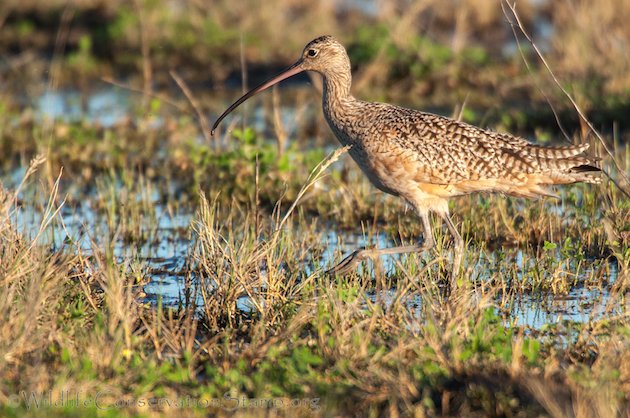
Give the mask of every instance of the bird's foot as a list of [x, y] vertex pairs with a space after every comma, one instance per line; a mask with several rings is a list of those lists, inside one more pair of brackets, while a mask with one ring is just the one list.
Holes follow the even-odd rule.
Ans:
[[371, 255], [371, 251], [364, 248], [362, 248], [352, 252], [351, 254], [347, 256], [338, 264], [334, 267], [325, 272], [332, 275], [337, 274], [345, 274], [349, 272], [355, 268], [360, 262]]

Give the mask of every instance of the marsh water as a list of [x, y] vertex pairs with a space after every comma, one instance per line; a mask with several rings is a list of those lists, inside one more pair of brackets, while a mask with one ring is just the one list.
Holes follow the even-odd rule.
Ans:
[[[141, 244], [129, 244], [123, 239], [114, 239], [114, 256], [122, 262], [130, 262], [147, 273], [150, 279], [144, 285], [145, 301], [175, 306], [184, 302], [186, 289], [192, 284], [186, 282], [190, 276], [186, 274], [194, 241], [190, 226], [195, 211], [191, 208], [173, 210], [162, 203], [158, 192], [146, 197], [153, 209], [141, 223], [145, 237]], [[619, 312], [627, 307], [608, 307], [608, 291], [618, 278], [617, 265], [612, 259], [591, 260], [586, 266], [576, 270], [575, 285], [566, 293], [559, 294], [547, 293], [524, 294], [512, 302], [509, 308], [515, 325], [522, 325], [537, 329], [566, 320], [582, 322]], [[70, 242], [88, 253], [94, 244], [109, 231], [102, 213], [95, 205], [90, 193], [73, 187], [71, 180], [62, 181], [60, 197], [68, 200], [53, 221], [48, 224], [43, 214], [46, 197], [37, 195], [37, 187], [28, 187], [21, 193], [21, 209], [14, 213], [14, 220], [20, 230], [30, 237], [38, 236], [39, 243], [57, 248]], [[86, 121], [104, 126], [111, 126], [131, 116], [135, 105], [133, 97], [125, 90], [106, 87], [86, 97], [77, 91], [51, 92], [45, 94], [33, 103], [37, 117], [52, 120], [61, 118], [67, 121]], [[360, 231], [340, 233], [331, 228], [321, 233], [321, 241], [326, 248], [318, 265], [331, 266], [340, 253], [346, 254], [358, 246], [375, 245], [382, 247], [394, 245], [383, 232], [368, 240]], [[499, 265], [493, 261], [498, 255], [492, 251], [485, 251], [471, 268], [476, 280], [483, 280]], [[21, 167], [3, 176], [2, 181], [7, 188], [16, 188], [27, 170]], [[517, 250], [513, 256], [513, 262], [525, 272], [532, 261]], [[587, 286], [580, 282], [593, 275], [593, 269], [598, 269], [597, 276], [606, 282], [608, 286]], [[395, 288], [381, 293], [374, 292], [369, 297], [386, 301], [394, 296]], [[382, 268], [391, 272], [398, 257], [382, 257]], [[263, 125], [256, 109], [250, 107], [250, 118], [254, 119], [254, 125]], [[252, 306], [244, 296], [238, 305], [238, 309], [251, 310]], [[283, 116], [290, 120], [292, 109], [285, 109]], [[313, 264], [303, 266], [307, 273], [313, 269]], [[410, 304], [420, 304], [421, 300], [410, 300]], [[116, 188], [120, 186], [113, 183], [110, 187]]]

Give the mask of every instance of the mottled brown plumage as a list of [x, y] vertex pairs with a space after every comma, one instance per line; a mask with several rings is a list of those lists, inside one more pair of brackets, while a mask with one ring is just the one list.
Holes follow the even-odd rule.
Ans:
[[348, 271], [365, 257], [427, 250], [434, 245], [428, 214], [432, 211], [443, 218], [455, 240], [455, 253], [453, 265], [453, 276], [459, 271], [464, 243], [449, 217], [447, 200], [451, 197], [477, 192], [497, 192], [520, 197], [537, 197], [543, 195], [554, 196], [545, 186], [578, 182], [597, 183], [599, 169], [593, 165], [594, 161], [583, 154], [589, 144], [561, 147], [542, 147], [515, 136], [486, 130], [446, 117], [387, 104], [361, 101], [351, 96], [351, 68], [348, 56], [343, 46], [330, 36], [322, 36], [307, 44], [300, 59], [283, 73], [247, 93], [225, 111], [214, 124], [213, 131], [223, 118], [246, 99], [272, 85], [301, 71], [316, 71], [324, 78], [323, 112], [331, 129], [342, 144], [350, 146], [349, 153], [372, 183], [384, 192], [401, 197], [414, 207], [422, 219], [425, 232], [423, 244], [381, 249], [361, 249], [352, 253], [331, 271], [340, 273]]

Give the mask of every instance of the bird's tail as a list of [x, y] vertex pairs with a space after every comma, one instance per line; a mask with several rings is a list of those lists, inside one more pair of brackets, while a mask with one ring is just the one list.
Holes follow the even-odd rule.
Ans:
[[554, 160], [563, 159], [569, 159], [584, 153], [589, 147], [588, 143], [566, 146], [538, 146], [532, 144], [527, 151], [540, 159]]
[[575, 181], [582, 182], [597, 184], [601, 183], [601, 169], [595, 165], [597, 162], [589, 160], [588, 164], [582, 164], [578, 166], [575, 166], [570, 169], [570, 173], [575, 180]]
[[588, 143], [578, 145], [565, 147], [553, 147], [549, 148], [535, 147], [539, 156], [540, 174], [547, 175], [551, 184], [567, 184], [577, 182], [598, 183], [602, 181], [599, 176], [601, 169], [597, 166], [599, 159], [585, 155], [584, 153], [589, 147]]
[[537, 157], [540, 169], [535, 172], [526, 174], [525, 184], [521, 184], [511, 189], [508, 194], [524, 197], [551, 196], [556, 197], [558, 196], [546, 187], [547, 186], [584, 182], [596, 184], [601, 183], [601, 170], [598, 166], [599, 159], [582, 154], [589, 148], [589, 144], [581, 144], [576, 146], [560, 147], [541, 147], [533, 146], [530, 152]]

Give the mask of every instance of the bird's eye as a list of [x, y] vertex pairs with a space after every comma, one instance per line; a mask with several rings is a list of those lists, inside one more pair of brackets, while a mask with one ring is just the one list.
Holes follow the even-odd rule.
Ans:
[[318, 51], [314, 49], [309, 49], [307, 53], [308, 56], [311, 57], [315, 57], [317, 55]]

